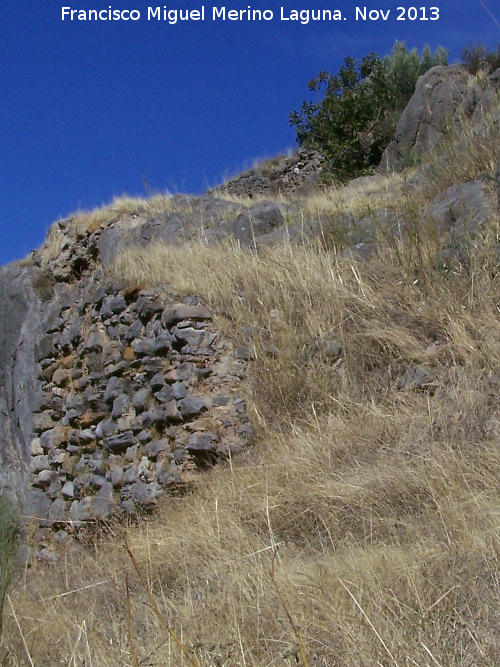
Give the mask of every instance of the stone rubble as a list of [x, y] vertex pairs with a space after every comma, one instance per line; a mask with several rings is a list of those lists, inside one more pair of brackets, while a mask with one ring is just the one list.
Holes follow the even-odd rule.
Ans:
[[36, 347], [35, 354], [43, 396], [32, 423], [29, 504], [31, 514], [44, 526], [59, 528], [80, 526], [83, 522], [107, 518], [119, 513], [132, 514], [153, 509], [164, 493], [183, 493], [196, 478], [196, 470], [205, 468], [246, 448], [253, 432], [237, 389], [249, 355], [238, 354], [219, 335], [211, 313], [199, 296], [186, 297], [180, 302], [168, 301], [162, 288], [128, 292], [111, 283], [97, 285], [91, 275], [79, 290], [78, 298], [63, 305], [57, 322]]

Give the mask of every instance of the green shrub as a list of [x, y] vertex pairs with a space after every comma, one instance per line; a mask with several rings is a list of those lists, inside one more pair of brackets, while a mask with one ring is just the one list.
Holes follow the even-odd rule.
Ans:
[[347, 180], [367, 172], [369, 168], [379, 163], [383, 152], [391, 139], [397, 122], [404, 108], [413, 94], [418, 77], [435, 65], [447, 64], [448, 52], [440, 47], [433, 54], [429, 47], [425, 47], [420, 55], [416, 49], [409, 51], [403, 42], [396, 42], [390, 54], [382, 59], [377, 53], [370, 53], [359, 62], [349, 56], [345, 58], [343, 66], [334, 74], [324, 71], [308, 84], [310, 90], [315, 91], [324, 88], [323, 100], [316, 104], [304, 101], [300, 110], [290, 113], [290, 124], [295, 127], [298, 142], [304, 146], [318, 151], [325, 157], [324, 171], [336, 180]]
[[461, 59], [471, 74], [475, 74], [481, 70], [488, 72], [494, 71], [500, 67], [500, 43], [497, 47], [496, 51], [491, 51], [481, 44], [470, 47], [465, 47], [461, 53]]

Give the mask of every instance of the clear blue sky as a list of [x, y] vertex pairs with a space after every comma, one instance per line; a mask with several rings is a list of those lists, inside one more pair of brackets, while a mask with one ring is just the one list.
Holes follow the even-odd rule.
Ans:
[[[147, 19], [148, 7], [199, 10], [203, 2], [184, 0], [157, 5], [139, 0], [60, 0], [3, 0], [0, 15], [1, 140], [0, 147], [0, 264], [21, 257], [40, 245], [51, 222], [80, 208], [87, 209], [107, 203], [117, 194], [143, 195], [142, 172], [153, 190], [200, 193], [259, 159], [296, 147], [294, 134], [287, 115], [309, 96], [307, 82], [321, 70], [336, 71], [347, 53], [358, 58], [373, 50], [386, 55], [396, 39], [405, 41], [409, 47], [444, 46], [451, 50], [451, 60], [457, 60], [462, 46], [481, 42], [492, 48], [500, 41], [500, 30], [479, 0], [434, 0], [425, 7], [439, 6], [440, 18], [436, 21], [397, 21], [397, 7], [423, 7], [423, 1], [362, 0], [357, 4], [343, 0], [282, 0], [258, 0], [205, 3], [205, 21], [169, 22]], [[139, 21], [62, 21], [62, 6], [85, 10], [138, 10], [142, 16]], [[347, 20], [303, 23], [281, 20], [281, 6], [285, 17], [294, 9], [338, 9]], [[212, 21], [212, 8], [272, 10], [273, 21]], [[391, 11], [388, 21], [355, 21], [355, 6]], [[483, 1], [500, 22], [500, 8], [496, 0]]]

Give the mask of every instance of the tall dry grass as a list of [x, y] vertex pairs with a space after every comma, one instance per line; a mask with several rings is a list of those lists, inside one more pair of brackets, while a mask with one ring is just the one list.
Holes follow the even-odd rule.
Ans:
[[[114, 266], [114, 276], [132, 285], [166, 285], [170, 293], [202, 293], [215, 314], [223, 336], [252, 345], [257, 353], [244, 384], [253, 418], [260, 428], [254, 448], [201, 476], [191, 496], [165, 500], [159, 514], [130, 526], [109, 526], [99, 534], [82, 535], [55, 565], [35, 561], [7, 602], [1, 660], [7, 667], [56, 665], [114, 667], [139, 664], [173, 667], [190, 664], [153, 611], [124, 546], [126, 540], [164, 617], [202, 667], [269, 667], [302, 662], [295, 636], [270, 575], [274, 553], [276, 584], [301, 636], [309, 666], [491, 667], [500, 663], [500, 475], [500, 409], [500, 341], [498, 285], [498, 219], [490, 221], [470, 248], [467, 266], [444, 271], [436, 260], [439, 240], [421, 206], [452, 178], [443, 171], [440, 183], [411, 195], [387, 195], [387, 205], [408, 221], [406, 236], [390, 239], [376, 257], [362, 265], [345, 258], [327, 244], [246, 251], [234, 246], [157, 246], [125, 253]], [[432, 381], [422, 389], [397, 390], [396, 379], [415, 366], [426, 368]], [[315, 352], [314, 342], [324, 338], [340, 341], [343, 351], [337, 360]], [[479, 164], [472, 153], [464, 180], [476, 178], [484, 167], [493, 173], [491, 154]], [[308, 203], [319, 215], [340, 210], [323, 200]], [[130, 621], [127, 610], [126, 577], [130, 588]]]
[[[415, 251], [402, 245], [399, 256], [390, 248], [366, 265], [356, 264], [320, 247], [296, 248], [285, 246], [254, 253], [233, 247], [159, 247], [124, 254], [115, 266], [115, 275], [132, 284], [170, 284], [175, 291], [203, 293], [218, 317], [223, 332], [237, 343], [246, 335], [257, 350], [246, 388], [261, 435], [253, 450], [204, 476], [191, 497], [165, 501], [160, 515], [128, 528], [117, 527], [91, 544], [79, 543], [54, 566], [36, 562], [25, 574], [25, 585], [10, 596], [17, 623], [7, 607], [3, 659], [5, 665], [133, 665], [126, 619], [125, 575], [130, 579], [131, 633], [138, 664], [177, 666], [188, 663], [152, 611], [123, 546], [124, 533], [164, 616], [201, 665], [268, 666], [294, 662], [294, 635], [270, 578], [271, 556], [277, 546], [276, 581], [302, 636], [310, 665], [495, 665], [499, 654], [499, 454], [500, 418], [497, 395], [500, 348], [497, 277], [491, 270], [493, 246], [485, 241], [474, 264], [476, 273], [440, 273], [429, 249], [410, 273], [404, 255]], [[417, 364], [435, 371], [433, 383], [425, 390], [397, 391], [396, 377]], [[342, 342], [341, 364], [311, 353], [311, 343], [325, 336]]]
[[[498, 107], [488, 109], [476, 109], [473, 120], [463, 115], [457, 115], [441, 139], [423, 159], [425, 179], [421, 185], [422, 191], [426, 197], [431, 198], [439, 194], [452, 185], [481, 178], [493, 181], [498, 162], [498, 147], [500, 143], [500, 119]], [[474, 78], [479, 86], [484, 86], [481, 73]], [[496, 97], [500, 102], [500, 95]]]

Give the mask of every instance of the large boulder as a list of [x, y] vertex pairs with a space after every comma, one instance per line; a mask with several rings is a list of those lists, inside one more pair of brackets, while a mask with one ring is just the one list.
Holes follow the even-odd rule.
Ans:
[[435, 223], [440, 235], [447, 234], [454, 237], [465, 237], [474, 238], [486, 222], [492, 219], [494, 215], [494, 211], [486, 184], [480, 180], [451, 186], [447, 190], [439, 195], [429, 204], [428, 213]]
[[494, 111], [500, 116], [500, 70], [482, 79], [470, 75], [466, 69], [458, 64], [451, 66], [436, 66], [428, 71], [418, 79], [415, 92], [403, 113], [396, 127], [394, 140], [390, 143], [383, 156], [380, 169], [390, 172], [401, 168], [407, 160], [410, 152], [414, 154], [422, 154], [436, 143], [451, 124], [467, 117], [471, 123], [481, 123], [486, 112]]
[[482, 181], [476, 181], [451, 185], [447, 190], [436, 197], [427, 207], [427, 213], [434, 222], [437, 230], [444, 244], [437, 258], [443, 266], [448, 267], [456, 263], [467, 264], [470, 259], [470, 250], [481, 237], [480, 233], [484, 226], [495, 217], [496, 200], [490, 186]]
[[279, 205], [273, 202], [267, 201], [263, 201], [257, 203], [250, 208], [242, 212], [233, 222], [233, 232], [235, 237], [240, 243], [249, 244], [257, 237], [268, 234], [284, 224], [285, 220], [283, 214]]
[[[98, 243], [99, 257], [104, 267], [109, 266], [116, 259], [117, 253], [131, 247], [146, 247], [151, 244], [156, 243], [178, 244], [198, 236], [206, 230], [216, 228], [222, 223], [233, 218], [242, 210], [244, 206], [216, 197], [211, 197], [180, 195], [176, 195], [169, 200], [168, 210], [158, 215], [149, 218], [145, 215], [129, 215], [114, 223], [107, 226], [100, 235]], [[224, 236], [229, 232], [225, 231]]]

